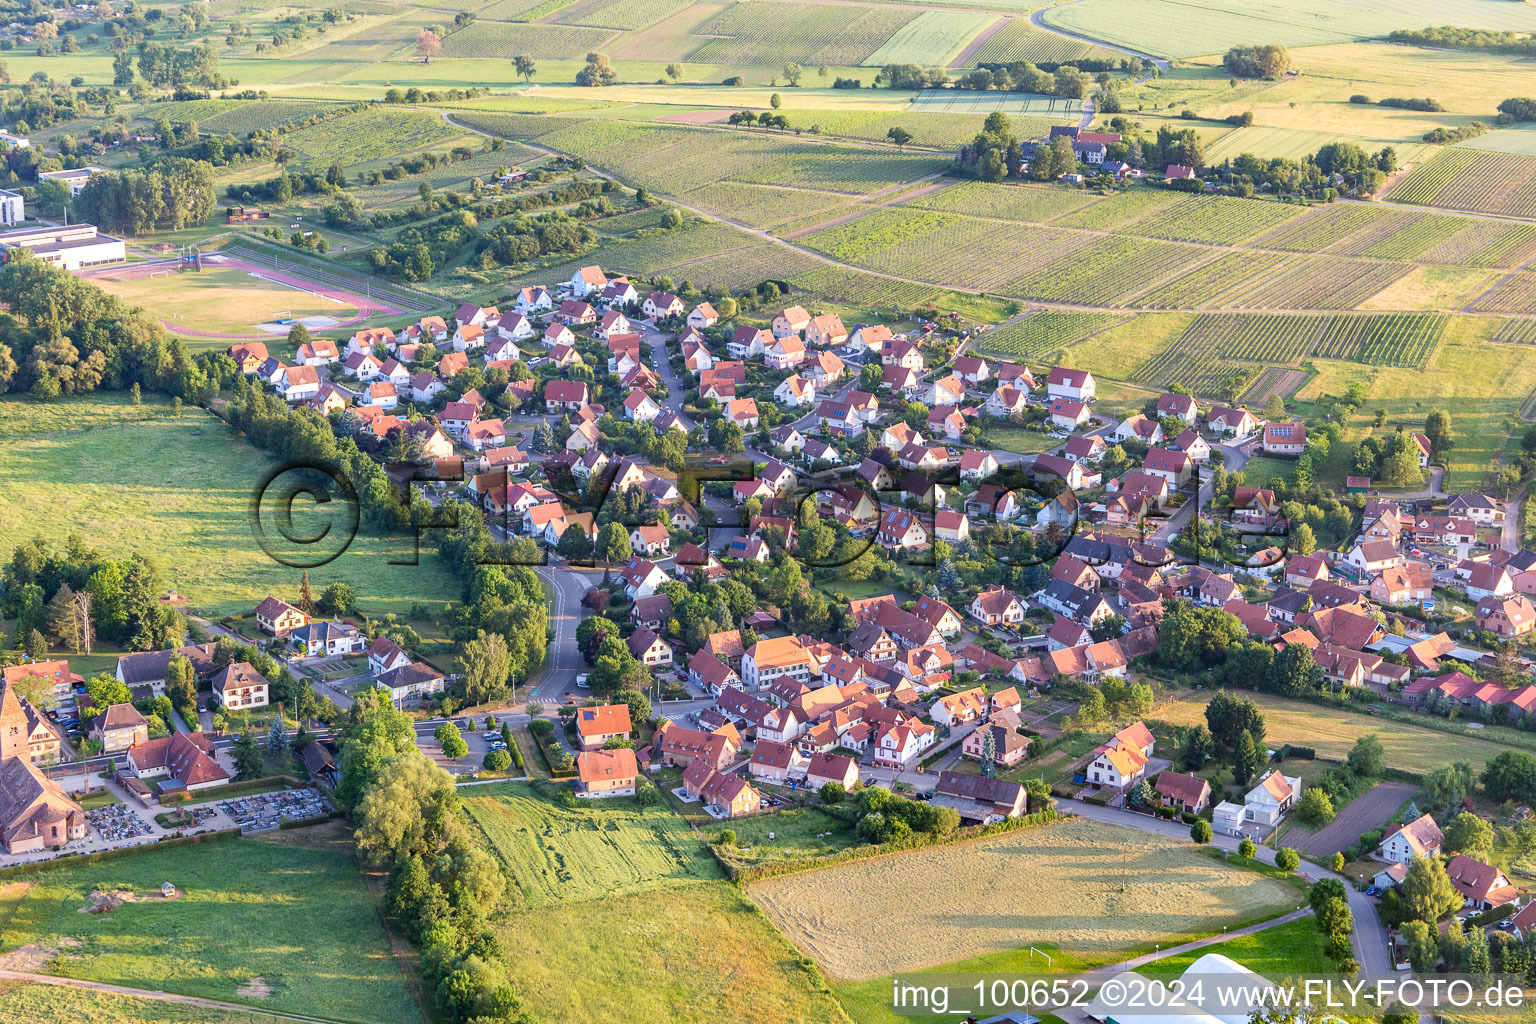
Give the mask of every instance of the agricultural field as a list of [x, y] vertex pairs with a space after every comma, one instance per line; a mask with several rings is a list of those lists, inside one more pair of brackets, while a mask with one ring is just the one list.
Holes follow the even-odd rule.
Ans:
[[1459, 148], [1521, 156], [1536, 157], [1536, 131], [1526, 124], [1495, 131], [1454, 144]]
[[1493, 341], [1515, 344], [1536, 344], [1536, 320], [1507, 318], [1499, 320], [1492, 337]]
[[692, 63], [739, 65], [780, 65], [791, 60], [812, 68], [821, 65], [844, 67], [861, 65], [920, 14], [911, 9], [892, 7], [850, 7], [787, 3], [781, 0], [756, 0], [752, 3], [734, 4], [701, 25], [696, 34], [711, 38], [687, 56]]
[[1435, 157], [1421, 164], [1388, 191], [1392, 201], [1478, 212], [1527, 217], [1536, 216], [1536, 158], [1464, 149], [1445, 148]]
[[[1180, 842], [1085, 820], [1071, 821], [897, 855], [879, 872], [857, 863], [773, 878], [752, 884], [747, 891], [799, 947], [808, 951], [832, 978], [851, 981], [948, 964], [960, 959], [1004, 956], [1024, 946], [1046, 944], [1099, 961], [1153, 943], [1257, 920], [1295, 906], [1296, 890], [1288, 883], [1229, 868]], [[893, 870], [903, 879], [906, 891], [923, 894], [893, 916], [885, 881]], [[828, 892], [842, 893], [842, 899], [827, 900]]]
[[669, 17], [690, 6], [692, 0], [580, 0], [562, 9], [553, 19], [552, 23], [620, 30], [634, 30]]
[[525, 54], [540, 59], [574, 58], [582, 53], [603, 48], [616, 35], [612, 30], [557, 24], [535, 24], [477, 21], [472, 28], [451, 34], [443, 41], [442, 52], [444, 56], [466, 58], [488, 58], [513, 54]]
[[1323, 0], [1299, 0], [1295, 3], [1261, 0], [1235, 8], [1218, 0], [1087, 0], [1048, 9], [1045, 22], [1078, 34], [1165, 57], [1186, 57], [1220, 52], [1258, 38], [1295, 47], [1386, 35], [1392, 29], [1448, 24], [1474, 28], [1511, 29], [1526, 32], [1536, 31], [1536, 12], [1526, 9], [1508, 10], [1502, 5], [1453, 5], [1441, 0], [1416, 0], [1402, 4], [1381, 0], [1351, 0], [1334, 4]]
[[1220, 307], [1274, 310], [1347, 310], [1355, 307], [1408, 273], [1410, 269], [1407, 264], [1370, 261], [1317, 255], [1296, 257], [1287, 264], [1282, 264], [1241, 288], [1223, 295]]
[[118, 995], [50, 984], [6, 981], [0, 983], [0, 1003], [5, 1004], [8, 1024], [56, 1024], [61, 1021], [89, 1021], [93, 1024], [275, 1024], [286, 1019], [246, 1010], [222, 1011], [200, 1006], [183, 1005], [146, 998]]
[[775, 186], [752, 185], [732, 182], [706, 185], [687, 194], [687, 203], [707, 212], [756, 227], [769, 229], [849, 205], [854, 199], [845, 194]]
[[1286, 262], [1288, 257], [1276, 253], [1250, 251], [1227, 253], [1140, 296], [1136, 302], [1139, 307], [1153, 309], [1182, 309], [1221, 306], [1228, 294], [1242, 289]]
[[944, 66], [984, 29], [996, 21], [996, 16], [989, 13], [966, 13], [950, 11], [926, 11], [896, 31], [883, 45], [864, 60], [870, 67], [882, 67], [890, 64], [913, 63], [925, 66]]
[[464, 134], [432, 113], [375, 107], [285, 134], [282, 143], [314, 162], [325, 164], [336, 162], [347, 168], [359, 163], [384, 157], [397, 157], [409, 151], [451, 139]]
[[1106, 237], [1084, 248], [1074, 245], [1075, 251], [1038, 270], [1000, 286], [1004, 293], [1039, 300], [1068, 302], [1090, 306], [1117, 306], [1133, 304], [1134, 296], [1153, 287], [1162, 281], [1188, 271], [1212, 258], [1212, 251], [1197, 246], [1124, 237]]
[[[167, 404], [147, 399], [141, 408], [130, 405], [125, 394], [104, 393], [40, 406], [18, 397], [0, 401], [0, 431], [8, 440], [8, 456], [0, 466], [0, 535], [18, 542], [34, 536], [57, 537], [57, 522], [66, 521], [86, 536], [112, 539], [117, 554], [141, 553], [156, 560], [193, 610], [217, 615], [248, 612], [268, 594], [294, 592], [301, 572], [271, 560], [253, 541], [248, 504], [274, 459], [231, 435], [207, 412], [189, 407], [174, 419]], [[413, 602], [456, 600], [460, 585], [424, 553], [421, 566], [388, 564], [387, 559], [408, 557], [410, 539], [381, 537], [364, 527], [347, 550], [311, 577], [349, 583], [359, 592], [359, 606], [374, 616], [392, 612], [405, 616]], [[294, 506], [295, 527], [317, 515], [301, 501]]]
[[153, 121], [163, 116], [175, 123], [196, 121], [203, 132], [228, 133], [242, 139], [253, 130], [262, 130], [278, 125], [295, 123], [317, 114], [323, 114], [335, 108], [338, 104], [315, 100], [272, 99], [268, 100], [213, 100], [209, 99], [174, 102], [150, 107], [138, 116], [140, 120]]
[[342, 302], [329, 300], [303, 290], [255, 277], [242, 270], [211, 266], [199, 271], [169, 272], [160, 276], [132, 276], [107, 273], [92, 277], [94, 283], [132, 305], [144, 307], [172, 327], [191, 331], [233, 334], [259, 334], [255, 326], [282, 317], [297, 319], [321, 315], [341, 321], [358, 315], [357, 307]]
[[[1315, 748], [1320, 759], [1342, 761], [1357, 738], [1374, 733], [1382, 741], [1387, 767], [1422, 774], [1449, 760], [1466, 760], [1479, 772], [1485, 762], [1512, 745], [1528, 749], [1536, 742], [1526, 734], [1504, 728], [1458, 731], [1454, 725], [1443, 731], [1351, 711], [1321, 707], [1260, 693], [1245, 694], [1258, 703], [1266, 721], [1266, 742], [1274, 747], [1287, 742]], [[1177, 726], [1203, 723], [1208, 695], [1195, 694], [1157, 706], [1156, 718]]]
[[1103, 59], [1115, 56], [1112, 51], [1034, 27], [1027, 18], [1016, 18], [991, 36], [969, 56], [968, 65], [993, 62], [1002, 63], [1025, 61], [1034, 63], [1051, 62], [1065, 63], [1084, 58]]
[[1123, 315], [1051, 310], [1040, 310], [1016, 322], [979, 336], [969, 349], [978, 353], [1027, 364], [1037, 362], [1062, 348], [1077, 344], [1127, 321], [1128, 317]]
[[[280, 1011], [323, 1012], [332, 1019], [383, 1024], [418, 1024], [421, 1018], [361, 873], [351, 858], [293, 845], [236, 839], [174, 849], [157, 850], [97, 865], [66, 866], [13, 881], [30, 884], [0, 933], [0, 959], [8, 968], [203, 997]], [[139, 898], [109, 913], [82, 912], [94, 892], [130, 891]], [[169, 880], [182, 894], [172, 901], [159, 898], [160, 886]]]
[[529, 783], [504, 783], [463, 790], [464, 805], [507, 867], [519, 895], [494, 924], [507, 946], [520, 952], [510, 959], [513, 985], [538, 1019], [620, 1019], [660, 1024], [695, 1015], [804, 1022], [845, 1020], [833, 999], [797, 965], [793, 949], [743, 894], [723, 881], [720, 867], [690, 826], [664, 803], [645, 809], [631, 800], [582, 801], [566, 810]]
[[1093, 204], [1109, 201], [1088, 192], [1040, 185], [1000, 184], [966, 181], [912, 200], [908, 205], [919, 208], [960, 213], [987, 219], [1013, 220], [1028, 223], [1045, 223]]
[[[912, 135], [912, 145], [948, 150], [970, 141], [982, 130], [986, 114], [949, 114], [924, 112], [796, 109], [788, 111], [786, 115], [792, 128], [815, 134], [831, 135], [885, 142], [890, 129], [900, 127]], [[1047, 134], [1052, 123], [1050, 119], [1024, 116], [1012, 118], [1012, 130], [1018, 138]]]
[[1510, 276], [1473, 302], [1470, 308], [1474, 311], [1488, 313], [1536, 313], [1536, 273], [1522, 272]]
[[1298, 216], [1302, 210], [1287, 204], [1249, 200], [1228, 200], [1212, 196], [1192, 196], [1135, 224], [1135, 233], [1151, 237], [1183, 241], [1235, 244], [1250, 240]]
[[645, 808], [628, 799], [585, 801], [570, 809], [563, 808], [528, 783], [510, 782], [466, 789], [462, 795], [466, 811], [487, 835], [493, 849], [507, 866], [511, 880], [521, 895], [521, 905], [532, 907], [596, 899], [638, 892], [681, 879], [719, 879], [721, 870], [684, 820], [663, 803]]

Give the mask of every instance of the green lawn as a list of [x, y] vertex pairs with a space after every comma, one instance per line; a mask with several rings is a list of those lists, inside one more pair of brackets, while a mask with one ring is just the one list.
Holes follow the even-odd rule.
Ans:
[[[40, 405], [19, 397], [0, 400], [0, 437], [7, 438], [6, 457], [0, 461], [0, 538], [6, 538], [4, 558], [13, 544], [39, 534], [59, 541], [68, 530], [77, 530], [105, 553], [121, 556], [138, 551], [158, 561], [170, 586], [188, 598], [190, 610], [218, 615], [248, 611], [269, 594], [295, 599], [301, 571], [273, 561], [253, 539], [249, 510], [254, 493], [275, 460], [230, 434], [223, 424], [201, 409], [187, 408], [174, 420], [166, 404], [147, 400], [137, 409], [123, 395], [106, 393]], [[404, 616], [416, 601], [442, 602], [458, 597], [458, 587], [437, 565], [426, 536], [419, 566], [386, 564], [386, 559], [407, 554], [410, 541], [374, 536], [364, 527], [344, 554], [309, 573], [317, 589], [335, 580], [357, 588], [361, 610], [376, 615], [391, 611]], [[320, 529], [327, 514], [301, 498], [294, 503], [291, 535]], [[262, 522], [281, 550], [287, 550], [267, 510]]]
[[1324, 974], [1336, 971], [1333, 962], [1324, 954], [1325, 938], [1320, 932], [1313, 917], [1307, 917], [1211, 946], [1171, 956], [1138, 969], [1140, 974], [1165, 976], [1180, 974], [1201, 956], [1210, 953], [1220, 953], [1257, 972], [1272, 978], [1305, 974]]
[[711, 840], [726, 828], [734, 829], [738, 838], [737, 847], [724, 855], [733, 862], [745, 865], [758, 864], [828, 855], [857, 845], [858, 839], [848, 824], [813, 806], [788, 809], [774, 814], [708, 826], [702, 831]]
[[[354, 861], [347, 857], [285, 844], [231, 840], [145, 853], [97, 865], [78, 865], [38, 874], [0, 934], [0, 955], [50, 974], [205, 997], [372, 1024], [415, 1024], [420, 1019], [406, 980], [389, 947], [372, 897]], [[79, 913], [93, 890], [129, 890], [146, 898], [168, 881], [184, 893], [178, 899], [126, 903], [110, 914]]]

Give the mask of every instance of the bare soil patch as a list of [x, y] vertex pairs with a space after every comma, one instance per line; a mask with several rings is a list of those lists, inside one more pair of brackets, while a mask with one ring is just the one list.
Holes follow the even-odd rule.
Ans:
[[1296, 844], [1298, 851], [1312, 856], [1328, 857], [1355, 844], [1361, 835], [1383, 825], [1416, 791], [1416, 787], [1408, 783], [1384, 782], [1351, 801], [1329, 824]]

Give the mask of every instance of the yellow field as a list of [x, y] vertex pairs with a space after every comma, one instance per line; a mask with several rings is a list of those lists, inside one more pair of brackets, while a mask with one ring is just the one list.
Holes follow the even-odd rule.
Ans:
[[1193, 850], [1189, 844], [1086, 820], [1073, 821], [898, 855], [874, 863], [864, 862], [773, 878], [750, 886], [749, 893], [799, 948], [808, 951], [831, 977], [861, 980], [1045, 942], [1093, 958], [1143, 946], [1161, 936], [1207, 933], [1294, 907], [1298, 893], [1287, 883], [1226, 866]]

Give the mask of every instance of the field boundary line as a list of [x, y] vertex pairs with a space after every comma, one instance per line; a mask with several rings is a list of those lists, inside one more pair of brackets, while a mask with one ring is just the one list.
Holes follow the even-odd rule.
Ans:
[[1016, 15], [1008, 14], [999, 17], [991, 24], [982, 29], [946, 66], [950, 69], [964, 69], [986, 43], [1015, 20]]
[[266, 1008], [252, 1004], [238, 1003], [149, 989], [142, 989], [82, 979], [6, 970], [0, 970], [0, 980], [22, 981], [30, 983], [87, 989], [103, 993], [220, 1010], [236, 1014], [256, 1013], [271, 1017], [314, 1024], [356, 1024], [349, 1020], [322, 1017], [288, 1011]]

